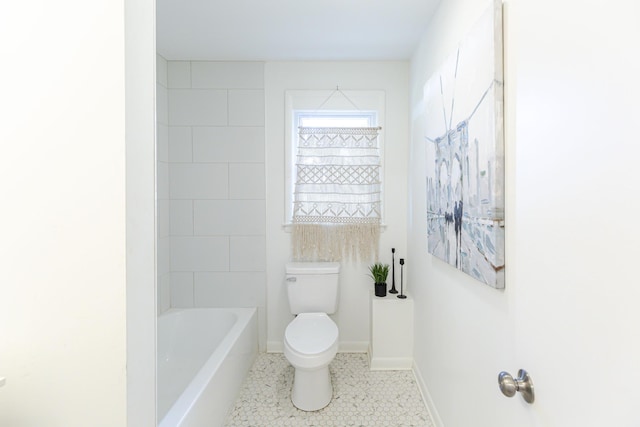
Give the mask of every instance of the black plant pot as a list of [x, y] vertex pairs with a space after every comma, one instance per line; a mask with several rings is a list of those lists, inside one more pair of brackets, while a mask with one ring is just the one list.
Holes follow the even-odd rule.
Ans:
[[387, 284], [385, 283], [375, 283], [375, 296], [380, 297], [385, 297], [387, 293]]

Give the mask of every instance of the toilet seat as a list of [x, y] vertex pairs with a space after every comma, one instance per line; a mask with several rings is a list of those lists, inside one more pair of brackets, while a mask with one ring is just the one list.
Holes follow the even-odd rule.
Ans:
[[286, 357], [292, 365], [298, 368], [312, 369], [330, 363], [336, 355], [338, 347], [338, 329], [336, 324], [324, 313], [301, 313], [288, 325], [285, 331], [284, 348]]
[[293, 350], [304, 355], [315, 355], [323, 352], [329, 350], [338, 338], [338, 329], [336, 324], [324, 313], [301, 313], [288, 325], [285, 331], [285, 339]]

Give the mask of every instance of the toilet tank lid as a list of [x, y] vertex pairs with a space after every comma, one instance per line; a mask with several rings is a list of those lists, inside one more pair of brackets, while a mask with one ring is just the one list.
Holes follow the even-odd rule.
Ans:
[[292, 262], [286, 264], [285, 268], [287, 274], [331, 274], [339, 273], [340, 268], [340, 264], [336, 262]]

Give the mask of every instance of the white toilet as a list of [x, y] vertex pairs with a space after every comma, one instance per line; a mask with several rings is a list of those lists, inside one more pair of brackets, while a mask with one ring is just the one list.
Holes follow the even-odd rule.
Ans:
[[286, 285], [291, 313], [298, 316], [286, 327], [284, 341], [284, 355], [295, 369], [293, 386], [291, 398], [294, 405], [301, 410], [310, 411], [318, 410], [328, 405], [332, 398], [333, 391], [328, 367], [338, 351], [338, 327], [328, 315], [337, 312], [339, 263], [319, 262], [316, 263], [287, 263], [286, 268]]

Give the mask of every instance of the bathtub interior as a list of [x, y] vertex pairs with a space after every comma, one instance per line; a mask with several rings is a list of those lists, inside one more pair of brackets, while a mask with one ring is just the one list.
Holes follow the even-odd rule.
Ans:
[[[170, 310], [158, 318], [158, 376], [157, 413], [160, 426], [215, 426], [221, 423], [239, 388], [257, 353], [257, 318], [255, 309], [186, 309], [182, 310]], [[213, 397], [221, 392], [225, 397]], [[221, 404], [230, 399], [230, 403]]]

